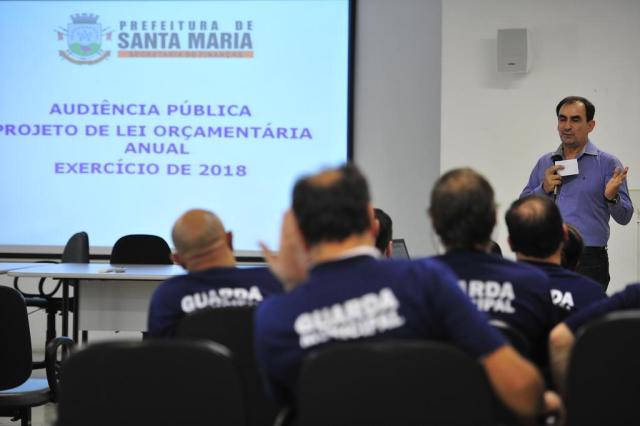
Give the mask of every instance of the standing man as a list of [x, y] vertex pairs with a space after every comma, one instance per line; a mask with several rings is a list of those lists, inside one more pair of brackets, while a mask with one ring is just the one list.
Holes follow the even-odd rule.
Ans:
[[[633, 207], [630, 199], [626, 182], [628, 167], [623, 167], [620, 161], [614, 156], [598, 149], [589, 139], [588, 135], [595, 127], [594, 115], [595, 109], [594, 105], [584, 97], [570, 96], [561, 100], [556, 108], [561, 144], [555, 152], [547, 153], [539, 159], [530, 176], [528, 183], [522, 192], [521, 197], [532, 194], [544, 194], [555, 199], [565, 222], [575, 225], [585, 239], [585, 249], [579, 261], [578, 272], [590, 277], [601, 284], [606, 291], [610, 279], [607, 247], [610, 231], [608, 218], [613, 217], [616, 222], [622, 225], [629, 223], [633, 213]], [[577, 173], [563, 176], [558, 173], [565, 167], [554, 163], [560, 160], [577, 160]]]

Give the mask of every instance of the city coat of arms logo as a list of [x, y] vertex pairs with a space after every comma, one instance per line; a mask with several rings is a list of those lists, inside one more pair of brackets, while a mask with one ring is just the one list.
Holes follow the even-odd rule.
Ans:
[[77, 64], [86, 64], [90, 65], [95, 64], [105, 59], [110, 55], [110, 51], [106, 51], [102, 49], [103, 35], [109, 42], [111, 39], [111, 32], [107, 29], [103, 29], [101, 24], [98, 21], [99, 16], [91, 14], [84, 13], [71, 16], [72, 22], [67, 24], [67, 29], [60, 28], [57, 32], [59, 41], [64, 40], [66, 35], [67, 49], [59, 51], [59, 55], [70, 62]]

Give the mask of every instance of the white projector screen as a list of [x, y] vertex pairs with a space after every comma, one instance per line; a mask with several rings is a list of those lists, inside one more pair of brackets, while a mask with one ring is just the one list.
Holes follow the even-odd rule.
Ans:
[[135, 233], [157, 234], [170, 241], [170, 230], [176, 218], [189, 208], [206, 208], [217, 212], [233, 235], [237, 255], [256, 255], [259, 240], [276, 247], [281, 216], [288, 205], [292, 186], [298, 176], [347, 161], [350, 153], [350, 85], [351, 5], [348, 0], [264, 1], [4, 1], [0, 2], [0, 56], [3, 62], [0, 77], [0, 169], [2, 204], [0, 211], [0, 253], [5, 255], [59, 253], [68, 238], [77, 231], [88, 231], [93, 254], [106, 254], [119, 236]]

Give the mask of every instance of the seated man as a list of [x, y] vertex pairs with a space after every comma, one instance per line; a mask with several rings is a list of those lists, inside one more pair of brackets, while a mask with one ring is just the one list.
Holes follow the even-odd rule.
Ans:
[[378, 233], [376, 237], [375, 244], [376, 247], [384, 257], [390, 258], [392, 255], [392, 221], [389, 215], [381, 209], [375, 207], [374, 211], [376, 220], [378, 224]]
[[509, 243], [518, 260], [526, 262], [544, 271], [550, 279], [552, 301], [555, 307], [558, 320], [562, 320], [571, 314], [593, 303], [607, 297], [601, 285], [589, 278], [571, 271], [561, 266], [562, 250], [563, 243], [567, 238], [567, 228], [563, 224], [560, 212], [555, 203], [549, 198], [536, 195], [531, 195], [514, 201], [505, 216], [509, 234]]
[[575, 334], [579, 328], [587, 323], [603, 316], [611, 312], [622, 310], [640, 309], [640, 283], [629, 285], [623, 290], [613, 295], [609, 298], [598, 301], [583, 309], [559, 324], [551, 331], [549, 344], [551, 363], [551, 367], [555, 382], [558, 389], [563, 393], [571, 350], [575, 341]]
[[231, 248], [231, 233], [226, 232], [220, 219], [210, 211], [202, 210], [189, 210], [178, 219], [172, 230], [172, 237], [176, 252], [173, 255], [174, 262], [186, 268], [188, 274], [171, 278], [158, 286], [151, 299], [148, 321], [148, 332], [150, 336], [172, 336], [180, 320], [187, 314], [195, 310], [209, 306], [214, 307], [255, 305], [268, 296], [282, 291], [280, 283], [267, 268], [236, 268], [235, 258]]
[[572, 271], [577, 272], [578, 265], [580, 256], [584, 250], [584, 241], [578, 229], [571, 225], [566, 223], [567, 231], [567, 238], [563, 246], [561, 261], [562, 261], [562, 266]]
[[[257, 309], [255, 334], [257, 356], [276, 397], [283, 403], [295, 403], [299, 371], [306, 353], [332, 343], [373, 338], [408, 338], [445, 340], [477, 358], [484, 367], [497, 393], [509, 407], [522, 416], [529, 417], [539, 414], [542, 409], [543, 382], [535, 367], [517, 354], [487, 322], [487, 317], [475, 308], [457, 286], [455, 278], [447, 268], [435, 261], [414, 262], [403, 260], [378, 261], [379, 252], [374, 248], [376, 227], [366, 180], [354, 166], [349, 165], [336, 169], [331, 169], [298, 181], [294, 187], [292, 210], [285, 215], [278, 257], [265, 250], [265, 255], [276, 273], [292, 291], [266, 299]], [[311, 267], [307, 272], [298, 253], [307, 252]]]
[[533, 359], [541, 366], [547, 366], [547, 335], [556, 322], [550, 291], [549, 280], [545, 273], [529, 265], [514, 262], [488, 253], [493, 229], [496, 223], [496, 211], [493, 189], [483, 176], [470, 169], [455, 169], [445, 174], [437, 181], [431, 194], [431, 204], [429, 212], [434, 229], [445, 247], [447, 254], [436, 257], [454, 271], [458, 277], [460, 286], [477, 306], [491, 317], [506, 323], [522, 333], [531, 345]]

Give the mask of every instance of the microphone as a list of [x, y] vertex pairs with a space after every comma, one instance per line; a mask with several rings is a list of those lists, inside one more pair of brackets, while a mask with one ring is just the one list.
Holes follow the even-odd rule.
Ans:
[[[562, 161], [563, 159], [563, 157], [562, 156], [558, 154], [554, 154], [551, 158], [554, 165], [556, 161]], [[553, 191], [554, 201], [557, 196], [559, 191], [559, 186], [561, 185], [556, 185]]]

